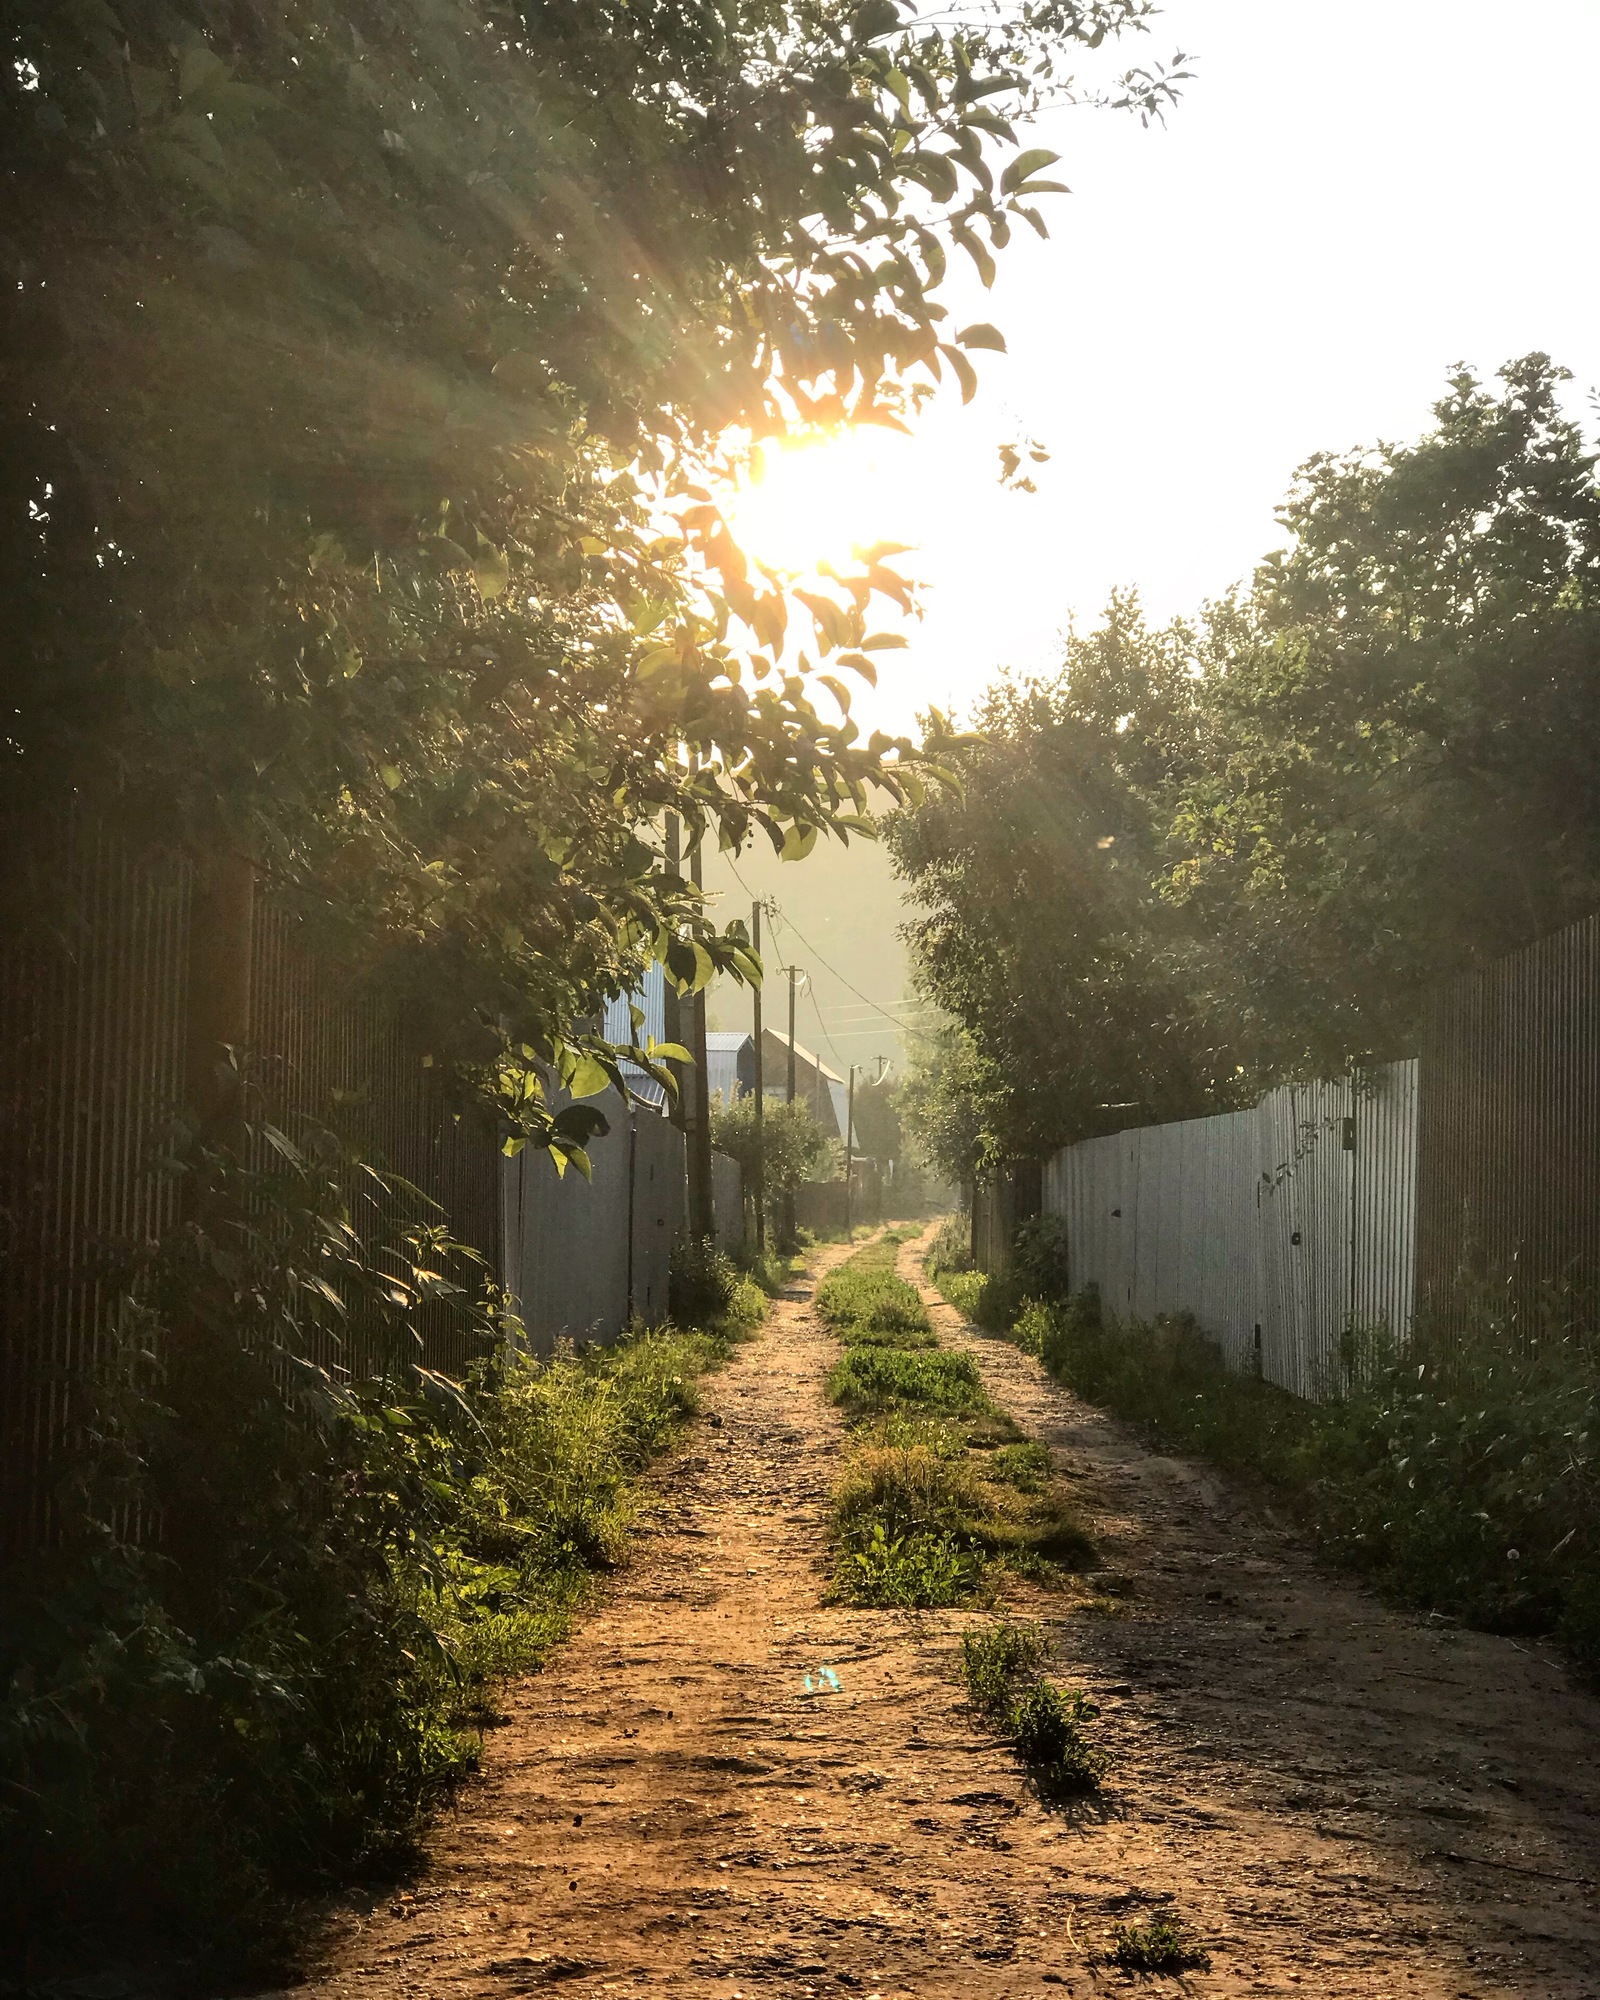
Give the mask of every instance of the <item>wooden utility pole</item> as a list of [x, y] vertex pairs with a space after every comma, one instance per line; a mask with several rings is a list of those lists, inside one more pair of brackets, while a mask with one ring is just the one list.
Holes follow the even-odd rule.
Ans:
[[[785, 967], [788, 978], [788, 1041], [786, 1067], [787, 1073], [787, 1103], [792, 1106], [796, 1098], [796, 1060], [795, 1047], [797, 982], [802, 973], [796, 965]], [[784, 1229], [785, 1245], [792, 1247], [795, 1241], [796, 1231], [795, 1201], [793, 1189], [785, 1192], [784, 1207]]]
[[[755, 1246], [758, 1258], [764, 1256], [766, 1179], [764, 1151], [764, 1082], [762, 988], [758, 981], [753, 990], [754, 1093], [754, 1216]], [[760, 954], [762, 905], [757, 899], [752, 906], [752, 946], [757, 959]]]
[[[681, 1046], [683, 1042], [681, 1001], [669, 967], [663, 967], [663, 1012], [664, 1040]], [[667, 876], [677, 878], [681, 870], [680, 823], [676, 813], [668, 812], [665, 824], [664, 857]], [[688, 1116], [682, 1064], [672, 1064], [678, 1087], [668, 1112], [671, 1121], [687, 1132]]]
[[788, 1003], [787, 1097], [787, 1101], [792, 1104], [796, 1096], [796, 1061], [795, 1048], [797, 981], [801, 971], [797, 966], [791, 965], [785, 968], [789, 980]]
[[[707, 1047], [707, 987], [701, 986], [691, 997], [691, 1051], [695, 1068], [690, 1084], [693, 1111], [689, 1139], [689, 1207], [691, 1235], [708, 1240], [715, 1236]], [[691, 878], [697, 890], [703, 888], [702, 843], [697, 839], [691, 854]]]
[[847, 1093], [847, 1115], [845, 1141], [845, 1168], [844, 1221], [846, 1240], [850, 1238], [852, 1223], [853, 1124], [853, 1115], [855, 1080], [858, 1065], [850, 1064]]

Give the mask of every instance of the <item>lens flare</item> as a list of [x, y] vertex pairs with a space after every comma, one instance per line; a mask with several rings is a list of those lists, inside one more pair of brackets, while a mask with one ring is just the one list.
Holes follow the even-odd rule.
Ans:
[[750, 558], [776, 571], [794, 576], [828, 564], [842, 570], [853, 563], [856, 549], [887, 541], [916, 546], [923, 540], [910, 439], [876, 426], [758, 444], [751, 451], [750, 469], [722, 510], [735, 540]]

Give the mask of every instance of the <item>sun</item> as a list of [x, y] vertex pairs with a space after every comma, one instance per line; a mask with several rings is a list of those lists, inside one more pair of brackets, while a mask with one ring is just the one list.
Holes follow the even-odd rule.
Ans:
[[748, 558], [791, 577], [827, 565], [841, 570], [854, 563], [856, 550], [887, 541], [917, 546], [922, 537], [910, 439], [880, 427], [860, 427], [756, 444], [750, 452], [749, 469], [721, 508], [733, 537]]

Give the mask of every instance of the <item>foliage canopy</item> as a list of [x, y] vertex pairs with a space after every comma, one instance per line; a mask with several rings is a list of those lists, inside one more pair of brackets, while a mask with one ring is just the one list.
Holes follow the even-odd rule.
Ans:
[[[755, 976], [738, 929], [719, 935], [654, 833], [668, 812], [729, 845], [762, 830], [789, 856], [859, 827], [870, 784], [921, 797], [913, 747], [857, 731], [843, 673], [871, 678], [876, 605], [908, 601], [885, 549], [801, 594], [734, 547], [713, 498], [736, 442], [801, 424], [899, 422], [918, 390], [949, 374], [970, 394], [973, 351], [1004, 344], [992, 327], [947, 328], [936, 296], [953, 245], [987, 274], [1017, 220], [1038, 228], [1052, 154], [1022, 147], [1013, 121], [1064, 89], [1061, 55], [1143, 26], [1148, 0], [1033, 0], [924, 24], [894, 0], [648, 0], [290, 0], [274, 8], [212, 0], [0, 0], [0, 180], [7, 198], [0, 585], [9, 613], [5, 788], [40, 810], [82, 796], [147, 836], [205, 855], [231, 848], [334, 935], [348, 963], [411, 992], [438, 1056], [494, 1086], [533, 1138], [552, 1136], [535, 1058], [585, 1094], [616, 1075], [613, 1053], [582, 1025], [599, 998], [626, 990], [652, 954], [692, 987], [719, 969]], [[1157, 109], [1171, 80], [1147, 70], [1113, 94]]]
[[1537, 353], [1508, 364], [1491, 386], [1458, 369], [1420, 440], [1308, 462], [1280, 514], [1288, 539], [1245, 589], [1190, 620], [1153, 628], [1131, 597], [1116, 598], [1099, 630], [1071, 638], [1055, 680], [997, 685], [977, 719], [983, 736], [954, 753], [968, 780], [964, 797], [932, 797], [890, 823], [896, 860], [924, 907], [911, 933], [923, 980], [967, 1035], [942, 1117], [975, 1120], [978, 1146], [1025, 1153], [1127, 1125], [1227, 1108], [1286, 1076], [1336, 1072], [1414, 1052], [1425, 997], [1442, 980], [1586, 914], [1600, 904], [1600, 505], [1595, 455], [1559, 404], [1563, 372]]

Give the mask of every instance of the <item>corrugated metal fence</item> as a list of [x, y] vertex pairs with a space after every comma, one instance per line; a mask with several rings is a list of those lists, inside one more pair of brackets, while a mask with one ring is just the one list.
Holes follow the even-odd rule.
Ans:
[[1453, 1316], [1476, 1287], [1492, 1287], [1513, 1324], [1551, 1312], [1595, 1326], [1600, 1301], [1600, 918], [1591, 918], [1458, 981], [1435, 997], [1425, 1019], [1420, 1055], [1418, 1264], [1419, 1304], [1436, 1315]]
[[[48, 1532], [52, 1461], [83, 1419], [85, 1390], [107, 1358], [114, 1306], [137, 1260], [177, 1219], [177, 1180], [163, 1162], [164, 1142], [184, 1097], [192, 873], [180, 859], [134, 857], [123, 842], [85, 817], [57, 823], [47, 840], [10, 838], [7, 906], [0, 924], [0, 1547], [32, 1544]], [[292, 918], [258, 898], [252, 931], [251, 1036], [272, 1117], [292, 1130], [300, 1115], [337, 1116], [375, 1158], [441, 1204], [455, 1233], [498, 1266], [502, 1160], [489, 1121], [451, 1113], [391, 1008], [345, 980], [305, 945]], [[453, 1321], [440, 1314], [423, 1320], [426, 1360], [455, 1371], [468, 1359]], [[375, 1240], [388, 1222], [381, 1196], [368, 1195], [358, 1220]]]
[[1252, 1110], [1126, 1132], [1063, 1149], [1045, 1166], [1043, 1207], [1066, 1222], [1073, 1286], [1097, 1286], [1108, 1312], [1134, 1318], [1191, 1312], [1238, 1369], [1254, 1369], [1298, 1395], [1315, 1397], [1338, 1379], [1342, 1337], [1352, 1322], [1404, 1330], [1410, 1320], [1416, 1177], [1416, 1063], [1404, 1061], [1360, 1079], [1275, 1089]]

